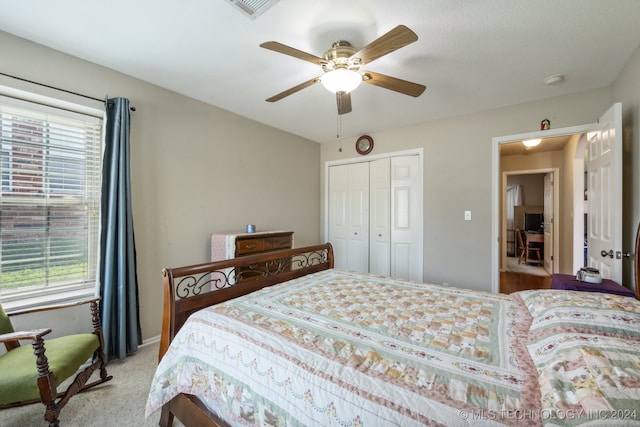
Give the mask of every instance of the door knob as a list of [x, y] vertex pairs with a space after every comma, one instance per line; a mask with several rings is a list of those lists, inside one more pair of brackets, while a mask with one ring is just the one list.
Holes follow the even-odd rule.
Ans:
[[601, 256], [603, 257], [607, 257], [613, 258], [614, 256], [614, 252], [615, 251], [611, 250], [608, 252], [604, 250], [601, 251]]

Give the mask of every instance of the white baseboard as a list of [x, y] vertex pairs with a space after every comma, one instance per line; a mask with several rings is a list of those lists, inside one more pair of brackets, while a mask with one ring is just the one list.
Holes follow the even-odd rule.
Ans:
[[160, 341], [161, 336], [159, 335], [157, 336], [151, 337], [144, 340], [141, 346], [143, 347], [149, 345], [154, 344]]

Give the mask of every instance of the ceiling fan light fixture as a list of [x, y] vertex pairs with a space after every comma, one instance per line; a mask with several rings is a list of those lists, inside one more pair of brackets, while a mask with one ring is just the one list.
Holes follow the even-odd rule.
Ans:
[[324, 73], [320, 79], [323, 86], [332, 93], [343, 92], [349, 93], [358, 87], [362, 81], [362, 77], [358, 72], [346, 69], [337, 69]]
[[535, 139], [530, 139], [522, 141], [523, 145], [525, 145], [525, 147], [530, 148], [534, 147], [540, 144], [541, 140], [541, 138], [533, 138]]

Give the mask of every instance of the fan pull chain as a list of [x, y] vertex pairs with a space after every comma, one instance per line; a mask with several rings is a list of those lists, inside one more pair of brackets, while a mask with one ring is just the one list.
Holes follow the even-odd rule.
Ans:
[[340, 143], [339, 152], [342, 152], [342, 148], [341, 131], [341, 117], [338, 113], [337, 118], [337, 130], [336, 139], [338, 139]]

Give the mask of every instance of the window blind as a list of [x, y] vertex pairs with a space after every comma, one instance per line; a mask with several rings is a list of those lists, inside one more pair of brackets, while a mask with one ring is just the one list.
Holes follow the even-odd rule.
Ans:
[[4, 300], [25, 298], [30, 296], [95, 286], [98, 254], [102, 145], [102, 118], [0, 96], [0, 174], [1, 182], [0, 205], [0, 294]]

